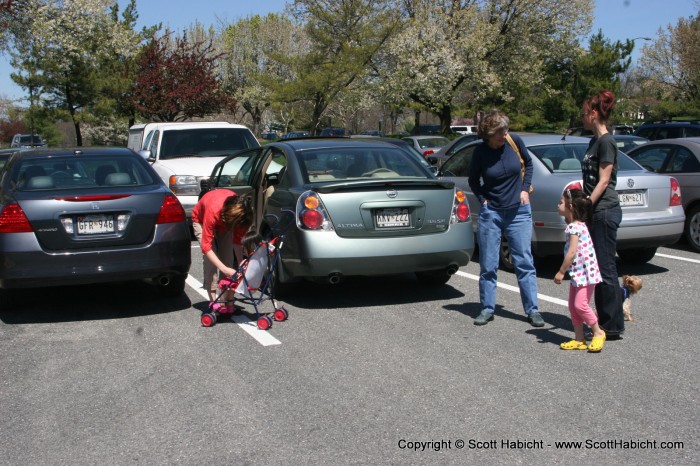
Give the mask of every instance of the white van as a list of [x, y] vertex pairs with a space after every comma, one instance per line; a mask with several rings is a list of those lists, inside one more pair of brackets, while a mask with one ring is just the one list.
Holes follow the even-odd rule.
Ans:
[[169, 123], [150, 123], [143, 125], [135, 125], [130, 128], [128, 147], [140, 153], [151, 165], [165, 183], [178, 198], [183, 206], [189, 220], [193, 208], [196, 204], [201, 190], [201, 181], [209, 178], [214, 166], [225, 157], [240, 150], [259, 147], [259, 142], [246, 126], [222, 122], [173, 122]]
[[458, 126], [450, 126], [450, 130], [451, 129], [453, 133], [462, 134], [468, 134], [477, 133], [478, 131], [477, 127], [472, 125], [460, 125]]

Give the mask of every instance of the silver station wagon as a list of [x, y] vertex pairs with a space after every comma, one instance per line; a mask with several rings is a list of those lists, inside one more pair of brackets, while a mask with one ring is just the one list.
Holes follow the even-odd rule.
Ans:
[[[624, 215], [618, 232], [617, 253], [622, 260], [632, 262], [647, 262], [653, 258], [658, 247], [676, 242], [682, 234], [685, 219], [681, 202], [681, 191], [678, 181], [674, 178], [649, 172], [622, 152], [618, 152], [617, 188]], [[581, 164], [591, 138], [573, 136], [520, 134], [533, 160], [533, 182], [534, 192], [530, 195], [533, 219], [532, 249], [534, 255], [543, 257], [563, 254], [565, 222], [558, 213], [557, 205], [565, 189], [574, 183], [581, 183]], [[469, 167], [474, 150], [481, 141], [476, 141], [464, 147], [450, 157], [440, 168], [438, 176], [454, 182], [467, 193], [471, 214], [478, 219], [479, 203], [468, 185]], [[509, 247], [506, 239], [502, 238], [500, 259], [503, 269], [513, 270]]]
[[378, 141], [336, 138], [310, 138], [277, 142], [229, 156], [217, 165], [211, 175], [209, 188], [228, 188], [240, 194], [252, 193], [256, 198], [258, 219], [264, 229], [267, 222], [263, 215], [274, 215], [289, 225], [276, 280], [282, 284], [307, 278], [337, 283], [347, 276], [373, 276], [414, 272], [423, 283], [444, 285], [459, 267], [469, 263], [474, 247], [471, 221], [465, 195], [450, 181], [436, 179], [419, 154], [405, 146]]

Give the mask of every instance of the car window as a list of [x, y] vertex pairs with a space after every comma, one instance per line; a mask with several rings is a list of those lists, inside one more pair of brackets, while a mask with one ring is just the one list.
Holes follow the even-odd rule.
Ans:
[[665, 172], [668, 173], [695, 173], [700, 172], [700, 163], [691, 151], [684, 147], [679, 147], [672, 157], [667, 166]]
[[151, 185], [157, 182], [140, 158], [124, 155], [111, 155], [102, 154], [93, 156], [83, 156], [77, 159], [73, 156], [23, 160], [13, 166], [12, 180], [19, 191], [56, 190], [68, 189], [72, 190], [114, 186], [138, 186]]
[[469, 177], [469, 169], [474, 150], [475, 150], [476, 146], [468, 146], [457, 152], [442, 165], [441, 171], [444, 176], [453, 177]]
[[240, 150], [258, 147], [258, 143], [248, 129], [244, 128], [198, 128], [194, 129], [172, 130], [163, 131], [159, 159], [169, 159], [181, 157], [197, 157], [226, 156]]
[[255, 169], [262, 159], [263, 148], [256, 148], [255, 150], [247, 151], [241, 153], [228, 159], [222, 164], [217, 166], [216, 172], [213, 177], [215, 187], [225, 187], [248, 186], [252, 186], [252, 176], [255, 172]]
[[448, 139], [439, 137], [441, 138], [432, 138], [418, 139], [417, 142], [420, 148], [422, 149], [434, 147], [441, 147], [449, 143]]
[[700, 136], [700, 128], [694, 127], [688, 127], [686, 128], [685, 129], [685, 137], [696, 137]]
[[671, 146], [655, 146], [643, 147], [635, 151], [630, 157], [643, 167], [650, 171], [659, 172], [663, 169], [665, 162], [669, 157], [673, 149]]
[[151, 152], [151, 156], [156, 157], [157, 155], [157, 151], [159, 135], [159, 130], [155, 130], [151, 135], [151, 139], [147, 149]]
[[652, 136], [654, 131], [654, 128], [639, 128], [636, 132], [635, 134], [641, 137], [648, 138], [646, 139], [651, 139]]
[[364, 178], [380, 179], [389, 178], [426, 178], [430, 176], [422, 164], [419, 158], [399, 147], [393, 146], [367, 148], [337, 146], [303, 151], [299, 153], [298, 161], [305, 182], [325, 182], [339, 180], [348, 180]]
[[564, 172], [581, 171], [581, 164], [587, 148], [587, 144], [554, 144], [550, 145], [528, 147], [529, 149], [551, 172]]

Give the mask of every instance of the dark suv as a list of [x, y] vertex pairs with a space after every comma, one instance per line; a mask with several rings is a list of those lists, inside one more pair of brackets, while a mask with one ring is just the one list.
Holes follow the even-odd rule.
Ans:
[[683, 121], [679, 120], [673, 121], [668, 120], [664, 121], [657, 121], [645, 123], [636, 130], [634, 134], [651, 140], [667, 139], [687, 137], [700, 137], [700, 121], [690, 120]]

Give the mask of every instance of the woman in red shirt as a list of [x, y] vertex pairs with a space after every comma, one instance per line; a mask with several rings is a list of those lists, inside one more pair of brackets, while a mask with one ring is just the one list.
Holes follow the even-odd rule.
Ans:
[[[203, 255], [203, 267], [204, 273], [203, 284], [209, 295], [211, 301], [216, 300], [216, 289], [219, 279], [232, 276], [236, 273], [236, 269], [232, 267], [235, 259], [242, 260], [242, 250], [241, 241], [246, 232], [253, 223], [254, 217], [251, 198], [238, 196], [235, 192], [225, 189], [218, 189], [207, 192], [192, 210], [193, 228], [196, 236], [200, 244]], [[233, 296], [226, 296], [227, 310], [233, 312]]]

